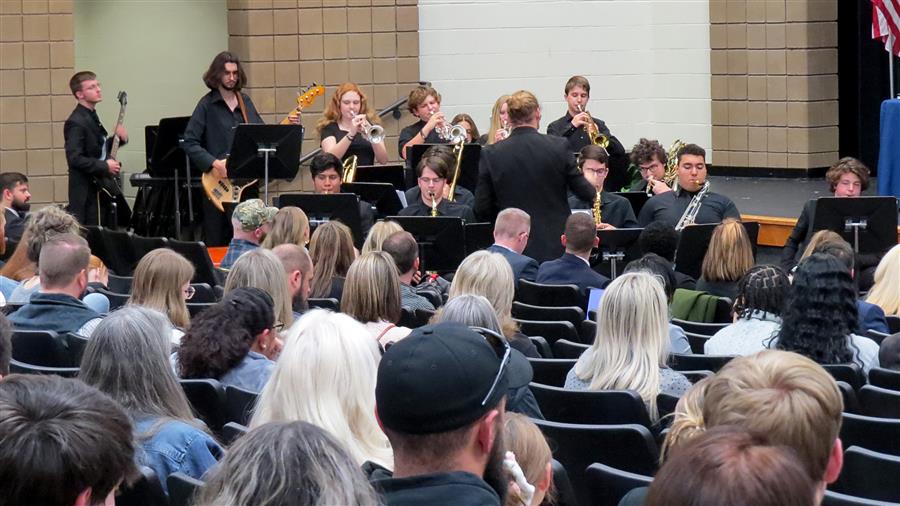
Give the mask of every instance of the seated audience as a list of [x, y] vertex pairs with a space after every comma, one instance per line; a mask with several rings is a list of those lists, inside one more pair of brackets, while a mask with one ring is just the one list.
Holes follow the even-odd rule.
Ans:
[[[629, 262], [624, 271], [625, 273], [632, 272], [645, 272], [655, 276], [663, 282], [664, 290], [666, 296], [667, 304], [671, 305], [675, 290], [675, 272], [667, 261], [656, 254], [649, 253], [638, 259]], [[669, 342], [668, 353], [693, 354], [689, 342], [683, 328], [669, 321], [668, 325], [669, 333]]]
[[592, 249], [598, 246], [598, 240], [592, 216], [582, 213], [573, 213], [566, 220], [564, 235], [560, 239], [566, 251], [563, 256], [555, 260], [550, 260], [542, 263], [538, 271], [536, 282], [544, 284], [572, 284], [577, 286], [585, 298], [590, 288], [604, 288], [610, 281], [607, 277], [591, 269], [589, 260]]
[[211, 470], [194, 503], [198, 506], [222, 506], [290, 505], [297, 506], [340, 505], [364, 505], [377, 504], [377, 496], [343, 445], [325, 431], [309, 423], [297, 422], [270, 423], [255, 429], [238, 439], [221, 462]]
[[298, 318], [310, 308], [308, 302], [313, 274], [313, 263], [305, 247], [286, 243], [273, 247], [272, 252], [281, 262], [287, 276], [288, 290], [294, 319]]
[[[451, 148], [444, 146], [435, 146], [428, 149], [421, 159], [416, 167], [416, 172], [419, 194], [417, 198], [407, 192], [407, 207], [400, 211], [400, 216], [431, 216], [436, 210], [437, 216], [453, 216], [461, 218], [466, 222], [471, 223], [477, 222], [472, 207], [474, 200], [474, 196], [470, 197], [472, 203], [467, 204], [460, 200], [451, 201], [447, 197], [452, 179], [455, 166], [455, 158], [452, 154]], [[461, 190], [462, 186], [457, 186], [456, 190]]]
[[173, 344], [177, 345], [189, 323], [190, 317], [186, 303], [195, 294], [195, 289], [190, 284], [195, 272], [194, 265], [178, 253], [170, 249], [160, 248], [149, 252], [140, 260], [134, 272], [131, 295], [128, 301], [128, 305], [142, 306], [164, 312], [173, 327], [171, 337]]
[[858, 313], [855, 306], [856, 289], [847, 266], [830, 254], [815, 253], [799, 263], [790, 289], [781, 327], [777, 337], [769, 347], [795, 352], [810, 358], [820, 364], [857, 364], [867, 373], [871, 368], [878, 366], [878, 345], [870, 339], [856, 334]]
[[220, 264], [221, 269], [230, 269], [237, 259], [243, 254], [254, 249], [258, 248], [271, 228], [273, 221], [278, 209], [274, 207], [268, 207], [261, 199], [250, 199], [237, 205], [234, 210], [231, 221], [233, 229], [233, 235], [228, 247], [226, 254]]
[[382, 250], [391, 256], [399, 273], [399, 277], [402, 307], [411, 310], [419, 309], [434, 310], [434, 305], [426, 298], [418, 294], [411, 284], [420, 267], [419, 250], [415, 239], [409, 232], [401, 231], [393, 234], [386, 239], [382, 246]]
[[[469, 294], [463, 294], [450, 299], [446, 305], [434, 316], [431, 323], [453, 322], [463, 324], [467, 326], [485, 328], [502, 335], [500, 323], [494, 310], [489, 301], [484, 296]], [[528, 387], [533, 378], [533, 370], [526, 357], [517, 350], [513, 349], [510, 355], [509, 374], [509, 388], [506, 406], [507, 411], [521, 413], [531, 418], [544, 419], [536, 400]]]
[[[671, 264], [674, 264], [676, 252], [679, 240], [679, 235], [672, 226], [660, 221], [655, 221], [646, 225], [639, 235], [638, 242], [638, 247], [642, 255], [650, 253], [655, 253]], [[693, 277], [675, 270], [676, 282], [675, 288], [681, 288], [694, 290], [696, 286], [696, 281]]]
[[[880, 367], [892, 370], [900, 371], [900, 332], [887, 337], [882, 342], [879, 351], [879, 359]], [[0, 360], [2, 360], [2, 356], [0, 356]]]
[[322, 428], [346, 448], [357, 465], [370, 461], [386, 468], [392, 468], [392, 453], [387, 439], [375, 419], [375, 384], [380, 357], [379, 348], [362, 325], [346, 315], [322, 310], [313, 310], [296, 322], [287, 332], [285, 347], [269, 380], [259, 398], [249, 427], [255, 428], [271, 422], [304, 421]]
[[701, 267], [701, 276], [696, 285], [696, 290], [706, 292], [719, 297], [727, 297], [733, 301], [737, 295], [737, 286], [738, 282], [744, 274], [754, 263], [752, 247], [748, 234], [742, 223], [734, 219], [726, 219], [716, 227], [713, 233]]
[[[577, 156], [578, 166], [588, 182], [592, 184], [600, 198], [600, 216], [603, 220], [597, 225], [595, 221], [597, 230], [607, 230], [621, 228], [637, 228], [638, 224], [631, 205], [626, 198], [603, 190], [606, 178], [609, 173], [608, 163], [609, 155], [603, 147], [597, 145], [589, 144], [582, 148]], [[571, 193], [567, 199], [571, 210], [588, 210], [594, 212], [594, 200], [585, 200]]]
[[0, 380], [9, 375], [10, 370], [10, 366], [12, 346], [11, 342], [12, 332], [12, 328], [10, 323], [6, 316], [0, 313]]
[[26, 221], [29, 216], [31, 195], [27, 176], [17, 172], [3, 172], [0, 177], [0, 205], [3, 209], [4, 228], [3, 232], [5, 240], [0, 245], [0, 249], [4, 249], [8, 243], [18, 243], [24, 231]]
[[527, 417], [521, 414], [507, 412], [504, 416], [503, 440], [507, 445], [506, 460], [514, 460], [522, 472], [524, 481], [534, 489], [530, 491], [526, 487], [519, 485], [517, 479], [515, 484], [511, 483], [509, 492], [504, 503], [505, 506], [540, 505], [546, 502], [554, 505], [555, 501], [552, 474], [552, 454], [549, 446], [540, 429]]
[[[865, 335], [868, 330], [873, 330], [884, 333], [890, 333], [884, 312], [879, 306], [855, 297], [858, 311], [858, 324], [855, 332], [860, 335]], [[848, 242], [840, 238], [833, 241], [825, 241], [816, 246], [814, 252], [832, 255], [844, 264], [854, 282], [854, 294], [858, 287], [855, 266], [856, 255]]]
[[508, 261], [513, 270], [513, 277], [516, 282], [520, 279], [525, 279], [529, 281], [535, 281], [539, 266], [535, 259], [522, 254], [528, 243], [531, 226], [531, 218], [526, 212], [516, 208], [506, 208], [498, 214], [493, 230], [494, 244], [486, 249], [493, 253], [499, 253]]
[[770, 443], [764, 434], [755, 435], [737, 428], [721, 427], [700, 435], [675, 450], [658, 472], [648, 492], [645, 506], [689, 505], [693, 504], [757, 506], [810, 505], [816, 504], [816, 485], [793, 450], [782, 445]]
[[262, 241], [262, 246], [268, 249], [272, 249], [277, 246], [283, 244], [294, 244], [303, 247], [305, 247], [309, 241], [310, 235], [310, 230], [308, 218], [303, 210], [294, 206], [286, 206], [279, 209], [272, 221], [271, 228]]
[[691, 387], [690, 381], [682, 374], [666, 367], [668, 342], [667, 306], [662, 283], [652, 275], [644, 272], [626, 273], [612, 282], [604, 293], [597, 316], [597, 333], [593, 344], [580, 357], [566, 379], [565, 388], [573, 390], [635, 390], [645, 402], [652, 420], [658, 420], [656, 401], [658, 393], [680, 396]]
[[49, 375], [14, 375], [0, 382], [0, 466], [3, 478], [0, 482], [0, 497], [4, 504], [58, 506], [115, 504], [115, 493], [122, 483], [138, 476], [134, 461], [135, 451], [131, 423], [119, 404], [106, 395], [80, 381]]
[[[838, 242], [844, 241], [844, 239], [837, 233], [830, 230], [820, 230], [814, 234], [807, 244], [801, 255], [800, 260], [804, 259], [813, 254], [819, 246], [825, 243]], [[796, 268], [796, 262], [792, 267], [790, 272], [793, 272]]]
[[374, 224], [365, 240], [360, 254], [364, 254], [373, 251], [381, 251], [384, 242], [391, 234], [404, 230], [396, 221], [388, 220], [380, 220]]
[[79, 379], [107, 394], [119, 403], [130, 417], [134, 425], [135, 438], [140, 448], [136, 458], [139, 463], [154, 470], [162, 485], [167, 491], [166, 476], [178, 471], [199, 480], [224, 452], [202, 423], [195, 419], [188, 401], [172, 370], [169, 360], [171, 326], [163, 314], [154, 310], [140, 307], [126, 307], [111, 314], [99, 325], [86, 346], [80, 368]]
[[310, 297], [317, 298], [333, 298], [341, 301], [343, 287], [347, 273], [356, 256], [350, 229], [345, 225], [337, 221], [329, 221], [318, 226], [312, 236], [309, 252], [314, 265], [314, 269]]
[[482, 250], [474, 253], [465, 258], [456, 271], [450, 290], [450, 299], [465, 294], [481, 295], [488, 299], [493, 307], [501, 326], [502, 332], [512, 347], [528, 357], [540, 358], [540, 353], [528, 337], [521, 333], [518, 325], [511, 315], [515, 286], [512, 270], [504, 257], [499, 254]]
[[900, 283], [896, 282], [900, 279], [900, 243], [891, 248], [879, 263], [874, 275], [874, 284], [866, 296], [865, 301], [881, 308], [886, 315], [900, 316]]
[[767, 348], [779, 332], [791, 284], [788, 275], [779, 267], [772, 265], [761, 265], [753, 267], [744, 274], [738, 284], [738, 290], [734, 305], [735, 322], [718, 331], [704, 344], [704, 353], [711, 355], [750, 355]]
[[418, 328], [408, 337], [388, 349], [379, 364], [376, 388], [376, 407], [378, 420], [391, 443], [394, 453], [394, 471], [392, 477], [382, 472], [373, 475], [373, 486], [381, 493], [386, 506], [414, 504], [471, 504], [500, 506], [507, 492], [508, 482], [504, 469], [503, 416], [508, 385], [506, 352], [510, 349], [488, 335], [482, 335], [459, 324], [443, 323]]
[[280, 350], [275, 349], [275, 321], [272, 298], [259, 288], [239, 288], [224, 296], [223, 300], [194, 317], [191, 327], [183, 337], [175, 358], [176, 370], [183, 379], [216, 379], [226, 385], [232, 385], [249, 391], [260, 392], [276, 366], [272, 360]]
[[406, 337], [411, 329], [396, 325], [401, 315], [400, 283], [397, 269], [390, 255], [382, 251], [376, 251], [362, 256], [353, 263], [348, 272], [341, 301], [341, 310], [363, 324], [378, 344], [384, 347]]
[[28, 303], [10, 315], [10, 321], [16, 329], [27, 330], [49, 330], [61, 334], [74, 333], [88, 338], [101, 320], [101, 315], [87, 306], [78, 298], [84, 291], [87, 285], [87, 271], [89, 263], [90, 251], [86, 241], [78, 235], [63, 233], [54, 235], [42, 246], [39, 259], [40, 271], [40, 291], [32, 295]]
[[272, 298], [276, 324], [281, 327], [290, 326], [293, 322], [293, 313], [291, 307], [291, 296], [283, 265], [279, 259], [272, 251], [260, 248], [242, 255], [233, 266], [225, 280], [224, 291], [226, 295], [235, 289], [250, 287], [257, 288], [267, 293]]
[[[314, 192], [318, 194], [328, 194], [341, 193], [341, 186], [343, 182], [343, 166], [340, 158], [330, 153], [324, 152], [315, 156], [310, 163], [310, 174], [313, 180]], [[375, 216], [369, 203], [358, 199], [358, 205], [361, 231], [363, 235], [368, 234], [375, 221]]]

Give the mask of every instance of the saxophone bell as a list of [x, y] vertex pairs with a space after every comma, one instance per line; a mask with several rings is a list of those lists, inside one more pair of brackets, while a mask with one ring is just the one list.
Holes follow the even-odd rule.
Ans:
[[436, 196], [434, 192], [429, 192], [429, 196], [431, 200], [431, 216], [433, 217], [437, 217], [438, 215], [437, 203]]

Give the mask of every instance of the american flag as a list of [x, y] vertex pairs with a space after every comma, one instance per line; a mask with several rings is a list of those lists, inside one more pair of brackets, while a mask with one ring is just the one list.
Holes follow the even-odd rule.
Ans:
[[873, 39], [880, 39], [885, 45], [885, 49], [895, 55], [900, 56], [900, 0], [872, 0], [873, 8], [873, 16], [872, 35]]

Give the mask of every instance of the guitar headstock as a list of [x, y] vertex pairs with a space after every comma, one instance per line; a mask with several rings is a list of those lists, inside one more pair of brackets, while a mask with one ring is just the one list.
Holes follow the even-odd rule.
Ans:
[[310, 86], [306, 88], [298, 95], [297, 102], [299, 107], [302, 108], [309, 106], [315, 101], [316, 97], [324, 96], [325, 92], [324, 86], [315, 84], [314, 81]]
[[124, 91], [119, 91], [117, 97], [118, 102], [123, 106], [127, 105], [127, 93]]

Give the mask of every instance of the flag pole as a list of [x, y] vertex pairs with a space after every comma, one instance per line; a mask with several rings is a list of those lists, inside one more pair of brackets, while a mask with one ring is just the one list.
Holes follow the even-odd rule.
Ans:
[[[895, 91], [894, 72], [894, 55], [892, 51], [888, 49], [889, 65], [889, 73], [890, 93], [890, 97], [893, 98], [898, 97]], [[894, 35], [890, 34], [888, 37], [888, 47], [893, 49], [894, 45]]]

